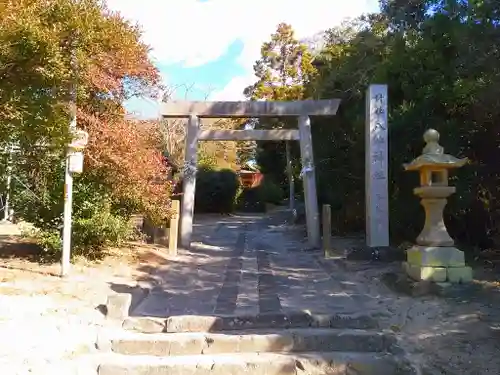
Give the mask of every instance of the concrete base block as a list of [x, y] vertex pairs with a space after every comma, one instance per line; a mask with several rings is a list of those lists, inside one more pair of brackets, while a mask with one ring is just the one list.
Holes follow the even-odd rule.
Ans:
[[447, 271], [448, 281], [452, 283], [468, 283], [472, 282], [473, 278], [472, 269], [471, 267], [463, 266], [465, 267], [460, 267], [448, 268]]
[[470, 283], [473, 279], [472, 268], [467, 266], [459, 267], [451, 267], [447, 268], [443, 267], [436, 267], [420, 266], [414, 265], [404, 262], [403, 267], [406, 274], [412, 279], [418, 281], [432, 281], [438, 283], [442, 286], [444, 284]]
[[407, 262], [416, 266], [439, 267], [465, 267], [465, 261], [464, 252], [454, 247], [419, 246], [417, 245], [407, 250]]
[[444, 267], [438, 267], [420, 266], [411, 264], [407, 262], [404, 262], [403, 265], [405, 272], [413, 279], [417, 281], [424, 281], [445, 282], [447, 279], [447, 269]]
[[113, 294], [108, 297], [106, 305], [106, 318], [116, 320], [125, 320], [128, 316], [130, 307], [132, 303], [132, 295], [127, 293], [122, 294]]
[[467, 283], [472, 281], [472, 268], [465, 266], [465, 261], [464, 252], [452, 246], [443, 247], [435, 246], [424, 246], [416, 245], [406, 251], [407, 257], [407, 261], [403, 265], [405, 273], [410, 276], [413, 280], [420, 281], [426, 280], [436, 282], [446, 282], [454, 284], [459, 283]]

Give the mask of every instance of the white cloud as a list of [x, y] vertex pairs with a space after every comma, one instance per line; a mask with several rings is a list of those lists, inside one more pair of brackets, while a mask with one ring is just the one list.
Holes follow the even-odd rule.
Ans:
[[255, 79], [252, 71], [247, 71], [247, 75], [238, 76], [234, 78], [221, 90], [213, 93], [210, 97], [211, 100], [218, 100], [222, 101], [227, 100], [244, 100], [243, 90], [248, 86], [253, 84], [255, 81]]
[[362, 13], [379, 9], [376, 0], [210, 0], [203, 2], [193, 0], [106, 0], [111, 9], [120, 11], [123, 16], [140, 24], [144, 31], [143, 40], [153, 48], [153, 57], [162, 64], [179, 63], [192, 67], [203, 65], [220, 57], [234, 40], [242, 40], [244, 47], [238, 61], [246, 71], [245, 76], [237, 77], [222, 91], [213, 96], [224, 99], [241, 97], [241, 90], [252, 81], [252, 66], [260, 54], [260, 46], [269, 36], [280, 22], [286, 22], [292, 25], [300, 39], [338, 24], [345, 18], [358, 16]]

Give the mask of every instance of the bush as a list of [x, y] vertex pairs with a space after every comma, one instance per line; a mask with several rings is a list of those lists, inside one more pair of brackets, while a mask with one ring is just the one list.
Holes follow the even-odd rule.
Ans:
[[74, 255], [80, 255], [89, 258], [99, 258], [105, 248], [113, 246], [119, 246], [133, 237], [134, 232], [133, 227], [128, 219], [114, 214], [108, 211], [97, 214], [90, 218], [79, 218], [74, 221], [72, 238]]
[[260, 190], [258, 186], [253, 188], [245, 188], [241, 193], [238, 198], [237, 206], [239, 211], [248, 212], [265, 212], [266, 207], [264, 202], [261, 198]]
[[[114, 201], [104, 194], [98, 195], [92, 199], [87, 195], [85, 190], [82, 189], [77, 197], [81, 199], [76, 207], [73, 220], [72, 233], [72, 242], [73, 254], [91, 258], [97, 258], [101, 256], [106, 247], [113, 246], [119, 246], [131, 238], [134, 232], [133, 226], [130, 220], [130, 213], [125, 203]], [[95, 191], [95, 189], [89, 189], [88, 192]]]
[[284, 195], [283, 191], [281, 187], [268, 178], [264, 178], [263, 182], [258, 186], [251, 188], [247, 188], [242, 191], [238, 198], [238, 209], [241, 210], [251, 212], [265, 212], [265, 203], [269, 203], [278, 205], [282, 203]]
[[[128, 202], [119, 201], [110, 197], [96, 184], [77, 176], [75, 180], [75, 187], [73, 199], [72, 232], [72, 256], [82, 256], [94, 259], [101, 257], [106, 247], [111, 246], [118, 246], [132, 237], [134, 231], [129, 219], [132, 208]], [[40, 248], [40, 261], [57, 261], [61, 257], [62, 243], [63, 205], [61, 183], [61, 177], [54, 173], [58, 177], [51, 180], [48, 186], [35, 192], [25, 189], [21, 190], [15, 195], [16, 209], [20, 217], [29, 222], [33, 223], [36, 229], [28, 234]]]
[[265, 178], [261, 185], [260, 184], [258, 188], [259, 196], [260, 200], [265, 203], [269, 203], [278, 205], [282, 203], [284, 196], [283, 191], [280, 186], [275, 183], [267, 178]]
[[235, 172], [229, 169], [219, 170], [215, 170], [211, 168], [201, 168], [197, 174], [197, 179], [195, 203], [195, 209], [197, 212], [210, 213], [228, 213], [233, 212], [240, 185], [239, 180]]
[[[64, 200], [64, 165], [63, 161], [64, 155], [61, 153], [47, 153], [40, 155], [16, 155], [20, 158], [14, 161], [13, 176], [15, 176], [12, 182], [11, 205], [15, 210], [15, 216], [25, 221], [34, 225], [38, 229], [49, 232], [56, 230], [62, 225]], [[79, 190], [76, 182], [74, 188], [75, 194], [74, 201], [77, 206], [78, 199], [75, 193]]]
[[57, 260], [61, 256], [62, 248], [62, 244], [60, 232], [57, 230], [41, 230], [39, 231], [35, 230], [27, 234], [27, 236], [31, 237], [35, 242], [38, 246], [40, 250], [39, 257], [41, 262], [52, 262]]
[[[121, 216], [112, 214], [109, 210], [98, 213], [90, 218], [75, 218], [72, 225], [71, 256], [82, 256], [89, 259], [98, 259], [103, 257], [105, 248], [122, 245], [133, 237], [134, 233], [134, 229], [129, 220]], [[36, 244], [40, 247], [40, 260], [45, 262], [59, 260], [62, 250], [62, 227], [61, 230], [35, 230], [27, 235], [35, 240]]]

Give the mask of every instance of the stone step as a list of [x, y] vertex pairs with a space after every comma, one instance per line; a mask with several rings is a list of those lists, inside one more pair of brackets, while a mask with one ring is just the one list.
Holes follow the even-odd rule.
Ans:
[[210, 332], [215, 332], [246, 329], [261, 329], [270, 328], [274, 329], [307, 328], [365, 329], [379, 328], [377, 322], [370, 315], [321, 314], [311, 314], [307, 312], [292, 312], [288, 313], [269, 313], [254, 315], [224, 315], [210, 316], [188, 315], [171, 316], [166, 318], [146, 317], [129, 317], [124, 320], [123, 329], [146, 333]]
[[237, 375], [241, 374], [252, 375], [320, 375], [329, 374], [334, 375], [416, 375], [416, 371], [403, 360], [389, 355], [366, 353], [328, 352], [317, 352], [315, 353], [280, 354], [274, 353], [255, 353], [235, 354], [162, 357], [148, 356], [130, 356], [114, 354], [105, 358], [97, 370], [99, 375], [193, 375]]
[[196, 333], [146, 334], [127, 332], [112, 334], [110, 338], [102, 338], [98, 340], [100, 349], [110, 350], [116, 353], [131, 355], [170, 356], [189, 355], [205, 355], [229, 353], [272, 352], [307, 352], [330, 351], [367, 352], [389, 352], [396, 348], [396, 339], [392, 334], [361, 330], [351, 330], [304, 328], [298, 329], [255, 331], [242, 331], [227, 333]]

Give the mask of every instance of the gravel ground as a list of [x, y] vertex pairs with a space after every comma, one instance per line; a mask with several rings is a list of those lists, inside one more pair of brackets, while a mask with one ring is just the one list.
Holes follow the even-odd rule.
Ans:
[[[471, 285], [451, 287], [438, 294], [408, 295], [400, 285], [394, 285], [393, 280], [403, 274], [399, 263], [384, 263], [353, 261], [335, 261], [336, 272], [349, 274], [353, 284], [360, 295], [369, 296], [372, 301], [372, 309], [377, 312], [382, 327], [394, 331], [400, 339], [401, 344], [413, 360], [423, 368], [423, 375], [473, 375], [500, 374], [500, 297], [500, 274], [481, 268], [474, 269], [475, 279]], [[344, 242], [337, 247], [348, 246]]]
[[[0, 263], [0, 374], [17, 375], [43, 375], [50, 374], [85, 375], [95, 374], [95, 343], [98, 329], [109, 324], [95, 307], [104, 303], [114, 284], [147, 286], [155, 282], [150, 275], [151, 270], [165, 261], [160, 252], [151, 247], [144, 246], [116, 251], [99, 263], [78, 262], [72, 269], [71, 277], [64, 279], [57, 278], [58, 266], [42, 266], [30, 261], [28, 255], [21, 252], [15, 256], [16, 240], [5, 236], [1, 238], [3, 245], [8, 244], [9, 253], [2, 248]], [[388, 285], [386, 276], [401, 273], [398, 264], [334, 261], [334, 271], [351, 280], [349, 287], [364, 299], [371, 299], [371, 310], [377, 312], [382, 326], [396, 332], [402, 345], [415, 361], [421, 364], [424, 369], [423, 375], [466, 375], [500, 374], [500, 286], [497, 275], [480, 269], [475, 270], [476, 280], [471, 286], [456, 289], [443, 296], [428, 295], [416, 297], [399, 293]], [[349, 245], [334, 243], [339, 249]]]
[[[0, 374], [11, 375], [42, 375], [53, 374], [80, 375], [95, 374], [96, 362], [95, 342], [98, 331], [101, 327], [112, 324], [104, 319], [103, 314], [95, 307], [106, 302], [107, 296], [112, 292], [112, 284], [129, 285], [144, 285], [152, 282], [146, 270], [163, 261], [155, 249], [144, 245], [133, 249], [124, 249], [115, 251], [104, 260], [96, 263], [77, 262], [72, 268], [71, 275], [65, 279], [57, 277], [58, 265], [43, 266], [26, 259], [14, 257], [10, 249], [11, 257], [0, 259]], [[3, 238], [3, 244], [7, 243], [11, 249], [16, 240]]]

